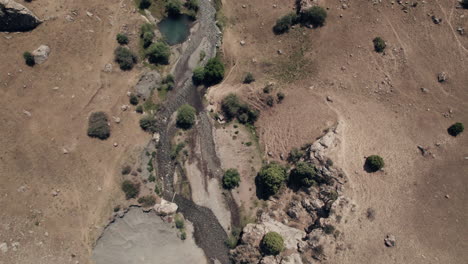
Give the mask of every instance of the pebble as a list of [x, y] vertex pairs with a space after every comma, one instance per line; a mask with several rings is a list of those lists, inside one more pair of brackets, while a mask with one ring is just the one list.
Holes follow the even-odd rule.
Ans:
[[384, 240], [386, 246], [389, 247], [394, 247], [396, 244], [396, 239], [394, 235], [387, 235], [385, 239]]
[[445, 197], [446, 199], [450, 199], [450, 198], [449, 194], [446, 194]]
[[241, 40], [240, 43], [240, 45], [244, 46], [246, 43], [244, 40]]
[[327, 101], [332, 102], [333, 102], [333, 99], [329, 96], [327, 96], [326, 99]]
[[3, 253], [7, 253], [8, 251], [8, 247], [7, 243], [3, 242], [5, 243], [0, 243], [0, 251]]
[[118, 147], [118, 143], [116, 142], [114, 142], [113, 145], [114, 147]]
[[246, 5], [242, 5], [242, 8], [246, 8]]
[[67, 154], [70, 152], [65, 148], [63, 148], [63, 154]]

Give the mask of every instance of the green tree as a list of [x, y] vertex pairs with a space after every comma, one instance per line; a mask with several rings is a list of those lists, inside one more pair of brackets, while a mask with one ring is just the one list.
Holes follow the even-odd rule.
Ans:
[[457, 136], [464, 131], [464, 125], [462, 123], [458, 122], [448, 128], [448, 130], [447, 130], [450, 135], [455, 137]]
[[150, 62], [150, 63], [157, 64], [167, 64], [169, 63], [169, 59], [171, 54], [170, 49], [168, 45], [162, 42], [158, 42], [153, 44], [147, 49], [147, 55]]
[[311, 25], [315, 27], [319, 27], [323, 26], [327, 17], [327, 13], [325, 9], [321, 7], [317, 6], [314, 6], [310, 8], [301, 13], [301, 21], [302, 23], [307, 25]]
[[142, 39], [143, 43], [143, 47], [146, 48], [150, 46], [153, 42], [152, 42], [154, 38], [155, 35], [154, 34], [152, 31], [149, 31], [144, 33]]
[[186, 129], [190, 129], [195, 123], [196, 117], [196, 113], [195, 109], [191, 106], [187, 104], [184, 104], [179, 108], [177, 113], [176, 124], [179, 128]]
[[262, 239], [260, 247], [263, 253], [267, 255], [277, 255], [283, 251], [284, 247], [284, 241], [282, 236], [276, 232], [268, 232]]
[[181, 3], [179, 0], [168, 0], [165, 6], [166, 11], [169, 17], [176, 17], [180, 15], [181, 13], [182, 4]]
[[35, 62], [34, 57], [29, 51], [23, 53], [23, 57], [25, 61], [26, 64], [31, 67], [35, 65]]
[[120, 47], [117, 47], [114, 53], [115, 53], [115, 60], [119, 65], [121, 70], [130, 70], [134, 67], [132, 66], [137, 62], [137, 58], [135, 54], [128, 49], [129, 48], [118, 46]]
[[383, 168], [385, 164], [383, 158], [377, 155], [372, 155], [368, 157], [367, 158], [365, 164], [366, 169], [371, 172], [375, 172]]
[[263, 166], [257, 176], [256, 181], [257, 188], [259, 196], [264, 197], [268, 197], [277, 193], [283, 184], [286, 179], [286, 171], [284, 167], [277, 163], [273, 162]]
[[239, 172], [235, 169], [231, 168], [226, 171], [225, 172], [223, 176], [222, 183], [223, 181], [223, 187], [226, 189], [232, 189], [239, 186], [240, 180], [241, 180], [240, 177]]
[[138, 105], [139, 101], [138, 96], [134, 95], [136, 94], [131, 93], [129, 99], [130, 104], [134, 105]]
[[221, 108], [226, 118], [229, 120], [236, 118], [240, 109], [241, 104], [239, 99], [235, 94], [231, 93], [225, 97], [222, 101], [221, 104]]
[[128, 38], [125, 34], [119, 33], [118, 35], [117, 33], [116, 39], [119, 44], [124, 45], [129, 43], [129, 39]]
[[213, 58], [209, 59], [204, 69], [204, 82], [206, 86], [209, 86], [214, 85], [219, 83], [223, 80], [224, 76], [224, 73], [225, 69], [223, 64], [218, 57]]
[[373, 39], [373, 42], [375, 51], [380, 53], [384, 51], [386, 47], [386, 44], [384, 40], [380, 37], [377, 37]]
[[141, 128], [146, 131], [148, 132], [152, 132], [152, 133], [156, 132], [157, 126], [157, 122], [155, 118], [151, 115], [146, 115], [142, 117], [139, 122]]
[[199, 85], [203, 83], [205, 72], [203, 67], [196, 67], [193, 72], [192, 80], [195, 85]]
[[89, 137], [94, 137], [103, 140], [107, 139], [110, 135], [110, 127], [108, 123], [108, 119], [107, 115], [103, 112], [93, 112], [89, 118], [88, 123], [88, 129], [87, 133]]
[[276, 34], [282, 34], [288, 32], [290, 28], [293, 24], [297, 23], [298, 17], [296, 13], [292, 12], [282, 17], [277, 20], [275, 25], [273, 28], [273, 32]]
[[317, 174], [316, 171], [315, 167], [308, 163], [304, 162], [298, 162], [295, 168], [290, 172], [289, 183], [294, 186], [301, 187], [310, 187], [317, 184], [315, 179]]

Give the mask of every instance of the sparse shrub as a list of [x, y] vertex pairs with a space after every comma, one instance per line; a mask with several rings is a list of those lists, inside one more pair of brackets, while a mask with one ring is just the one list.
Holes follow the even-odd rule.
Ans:
[[199, 10], [199, 5], [198, 0], [189, 0], [187, 1], [186, 1], [184, 5], [187, 9], [192, 10], [196, 12]]
[[185, 226], [184, 220], [178, 215], [176, 215], [175, 220], [175, 225], [177, 229], [183, 229]]
[[268, 94], [270, 93], [272, 89], [272, 85], [266, 85], [263, 89], [263, 93]]
[[156, 42], [158, 43], [151, 44], [147, 50], [146, 54], [148, 58], [150, 63], [157, 64], [162, 64], [167, 65], [169, 62], [169, 60], [171, 53], [170, 49], [168, 45], [162, 42]]
[[103, 140], [107, 139], [110, 135], [110, 127], [108, 123], [108, 119], [107, 115], [103, 112], [93, 112], [89, 118], [88, 125], [88, 129], [87, 133], [89, 137], [94, 137]]
[[284, 241], [282, 236], [276, 232], [268, 232], [263, 238], [260, 246], [263, 253], [267, 255], [277, 255], [283, 251], [284, 247]]
[[129, 43], [129, 39], [128, 39], [127, 35], [120, 33], [118, 34], [117, 34], [116, 38], [117, 42], [121, 45], [125, 45]]
[[236, 170], [238, 169], [229, 169], [224, 173], [222, 181], [223, 183], [223, 187], [226, 189], [232, 189], [239, 186], [240, 180], [240, 176], [238, 171]]
[[234, 94], [230, 94], [223, 99], [221, 104], [221, 108], [226, 117], [229, 121], [237, 117], [240, 123], [246, 124], [248, 123], [253, 124], [257, 120], [259, 113], [258, 111], [254, 110], [249, 106], [240, 101], [238, 97]]
[[184, 231], [182, 231], [181, 234], [180, 238], [182, 239], [180, 240], [186, 240], [187, 236], [186, 232]]
[[122, 184], [122, 190], [124, 191], [126, 198], [127, 199], [131, 199], [137, 197], [139, 193], [140, 185], [129, 180], [125, 180]]
[[196, 114], [195, 109], [191, 106], [187, 104], [183, 104], [178, 110], [176, 124], [179, 128], [185, 129], [189, 129], [195, 124]]
[[326, 161], [326, 165], [329, 167], [333, 166], [334, 163], [329, 157]]
[[31, 67], [35, 65], [35, 63], [34, 56], [29, 52], [27, 51], [23, 53], [23, 57], [25, 61], [26, 65], [30, 66]]
[[324, 225], [323, 230], [325, 233], [326, 234], [333, 234], [335, 231], [335, 227], [333, 225], [327, 224], [328, 225]]
[[152, 133], [156, 132], [156, 128], [157, 123], [155, 118], [151, 115], [146, 115], [142, 117], [139, 122], [141, 128], [146, 131], [148, 132], [152, 132]]
[[117, 47], [114, 53], [115, 53], [115, 60], [119, 65], [121, 70], [130, 70], [132, 69], [134, 64], [137, 62], [137, 58], [128, 48], [119, 46], [120, 47]]
[[298, 19], [298, 17], [296, 13], [292, 12], [282, 17], [277, 20], [275, 25], [273, 28], [273, 32], [276, 34], [282, 34], [287, 32], [293, 24], [297, 23]]
[[315, 27], [319, 27], [323, 26], [327, 17], [327, 13], [325, 9], [321, 7], [317, 6], [314, 6], [302, 12], [301, 15], [300, 19], [302, 23], [307, 25], [311, 25]]
[[135, 94], [131, 93], [129, 99], [130, 104], [134, 105], [138, 105], [139, 101], [138, 97]]
[[380, 53], [384, 51], [386, 47], [386, 44], [384, 40], [380, 37], [377, 37], [373, 39], [373, 42], [375, 51]]
[[136, 112], [141, 114], [142, 112], [143, 114], [143, 106], [142, 105], [138, 105], [136, 108]]
[[175, 160], [178, 156], [181, 150], [182, 151], [184, 149], [185, 145], [186, 144], [182, 142], [174, 146], [173, 147], [171, 151], [170, 158], [171, 156], [171, 159]]
[[250, 73], [247, 73], [243, 81], [243, 83], [248, 84], [249, 84], [255, 81], [255, 79], [252, 73], [248, 72]]
[[454, 124], [447, 129], [448, 133], [452, 136], [456, 137], [457, 136], [464, 131], [464, 125], [462, 123], [458, 122]]
[[375, 172], [383, 168], [384, 166], [384, 162], [383, 158], [377, 155], [372, 155], [366, 158], [365, 167], [371, 172]]
[[288, 158], [287, 157], [288, 162], [292, 163], [296, 163], [305, 155], [304, 151], [301, 150], [297, 148], [293, 148], [290, 152]]
[[162, 83], [166, 85], [167, 86], [167, 90], [172, 90], [174, 88], [175, 82], [174, 76], [172, 74], [168, 74], [162, 81]]
[[122, 175], [128, 175], [131, 171], [131, 167], [128, 165], [124, 166], [123, 165], [121, 172]]
[[148, 181], [151, 182], [155, 182], [156, 180], [155, 176], [154, 175], [150, 175], [148, 178]]
[[223, 64], [218, 57], [213, 58], [209, 59], [204, 69], [204, 83], [207, 87], [208, 86], [214, 85], [219, 83], [223, 80], [224, 76], [224, 73], [225, 69]]
[[301, 187], [307, 187], [307, 188], [317, 184], [316, 179], [317, 174], [314, 166], [308, 163], [304, 162], [298, 162], [295, 168], [290, 172], [289, 183], [294, 186]]
[[192, 80], [195, 85], [201, 85], [203, 83], [204, 77], [205, 72], [203, 67], [196, 67], [193, 72]]
[[181, 13], [182, 4], [181, 3], [179, 0], [168, 0], [165, 6], [166, 12], [168, 16], [175, 17], [179, 16]]
[[139, 7], [141, 9], [146, 9], [150, 7], [151, 5], [151, 1], [149, 0], [140, 0]]
[[147, 196], [143, 196], [138, 199], [138, 203], [139, 203], [144, 207], [149, 207], [154, 206], [156, 202], [156, 198], [154, 196], [150, 195], [145, 195]]
[[371, 221], [373, 221], [375, 219], [376, 213], [375, 209], [371, 208], [368, 208], [366, 212], [366, 217]]
[[284, 100], [285, 96], [286, 95], [282, 92], [278, 92], [277, 95], [277, 99], [279, 104], [280, 103]]
[[283, 184], [286, 179], [286, 171], [284, 167], [277, 163], [273, 162], [263, 166], [259, 172], [256, 178], [256, 183], [260, 196], [268, 197], [277, 193]]
[[274, 105], [274, 100], [273, 96], [269, 95], [266, 97], [266, 103], [268, 106], [273, 107]]

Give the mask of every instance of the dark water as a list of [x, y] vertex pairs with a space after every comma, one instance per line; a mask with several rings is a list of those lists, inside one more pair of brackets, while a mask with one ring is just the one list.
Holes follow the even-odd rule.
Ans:
[[177, 44], [182, 43], [188, 38], [190, 31], [190, 26], [191, 20], [186, 16], [182, 15], [177, 17], [169, 17], [165, 18], [158, 23], [158, 27], [163, 36], [169, 45], [173, 45]]

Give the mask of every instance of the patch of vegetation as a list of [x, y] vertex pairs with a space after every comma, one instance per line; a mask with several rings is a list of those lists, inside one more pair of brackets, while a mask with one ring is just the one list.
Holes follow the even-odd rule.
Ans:
[[237, 169], [232, 168], [225, 171], [225, 172], [222, 179], [223, 187], [223, 188], [228, 189], [232, 189], [238, 187], [241, 179], [240, 180], [240, 175]]
[[248, 72], [250, 73], [247, 73], [243, 81], [244, 84], [249, 84], [255, 81], [255, 79], [252, 73]]
[[124, 175], [128, 175], [131, 171], [131, 167], [128, 165], [126, 165], [122, 167], [121, 174]]
[[366, 212], [366, 216], [368, 220], [369, 219], [371, 221], [373, 221], [375, 219], [376, 213], [375, 209], [371, 208], [368, 208]]
[[149, 46], [146, 52], [146, 56], [147, 56], [150, 63], [158, 65], [160, 64], [165, 65], [169, 64], [169, 60], [171, 53], [169, 46], [166, 43], [162, 42], [156, 42], [158, 43], [154, 43]]
[[282, 17], [277, 20], [275, 25], [273, 28], [273, 32], [276, 34], [282, 34], [288, 32], [291, 26], [297, 23], [299, 19], [298, 15], [294, 12], [292, 12]]
[[383, 158], [377, 155], [372, 155], [368, 157], [367, 158], [365, 164], [366, 169], [371, 172], [375, 172], [378, 171], [384, 167], [384, 162]]
[[145, 195], [147, 196], [143, 196], [138, 199], [138, 203], [139, 203], [144, 207], [149, 207], [154, 206], [156, 202], [156, 198], [154, 196], [150, 195]]
[[277, 193], [283, 184], [286, 179], [286, 169], [278, 163], [273, 162], [263, 166], [256, 177], [257, 195], [262, 198], [266, 198]]
[[154, 116], [150, 115], [146, 115], [142, 117], [139, 122], [141, 128], [146, 131], [149, 132], [153, 133], [156, 132], [157, 126], [157, 122]]
[[183, 229], [185, 227], [185, 223], [182, 217], [181, 218], [179, 214], [178, 213], [175, 217], [175, 225], [177, 229]]
[[138, 105], [139, 101], [138, 97], [135, 94], [131, 93], [129, 97], [129, 100], [130, 104], [134, 105]]
[[129, 49], [128, 48], [119, 46], [120, 47], [117, 47], [114, 53], [115, 55], [115, 61], [118, 63], [121, 70], [131, 70], [136, 62], [137, 62], [137, 58], [135, 54]]
[[283, 251], [284, 247], [284, 241], [282, 236], [276, 232], [268, 232], [262, 239], [260, 247], [263, 253], [267, 255], [277, 255]]
[[384, 51], [386, 47], [386, 44], [384, 40], [380, 37], [377, 37], [373, 39], [373, 42], [375, 51], [380, 53]]
[[221, 108], [224, 114], [228, 121], [230, 121], [236, 117], [240, 123], [245, 124], [254, 124], [258, 118], [259, 112], [253, 109], [248, 105], [242, 102], [236, 95], [231, 93], [223, 99], [221, 104]]
[[187, 9], [196, 11], [197, 13], [199, 9], [199, 4], [198, 0], [189, 0], [185, 2], [184, 5]]
[[233, 227], [231, 233], [226, 240], [225, 243], [228, 248], [233, 249], [238, 245], [239, 240], [241, 232], [241, 228], [237, 227]]
[[165, 5], [166, 12], [168, 16], [172, 17], [176, 17], [180, 15], [181, 14], [182, 4], [179, 0], [168, 0]]
[[303, 156], [304, 158], [305, 153], [304, 151], [298, 148], [294, 148], [290, 151], [287, 161], [291, 163], [297, 163]]
[[191, 106], [187, 104], [184, 104], [178, 109], [176, 123], [177, 127], [181, 128], [185, 130], [190, 129], [195, 123], [196, 117], [196, 113], [195, 109]]
[[205, 76], [205, 72], [203, 67], [196, 67], [193, 72], [192, 79], [192, 80], [195, 85], [199, 85], [203, 84], [204, 76]]
[[282, 92], [278, 92], [277, 95], [277, 99], [278, 103], [280, 103], [284, 100], [285, 96], [286, 95]]
[[173, 147], [171, 153], [171, 159], [176, 160], [178, 156], [181, 150], [182, 151], [184, 149], [185, 145], [186, 144], [182, 142], [174, 146]]
[[136, 108], [136, 112], [142, 114], [143, 112], [143, 106], [142, 105], [138, 105]]
[[464, 125], [462, 123], [458, 122], [454, 124], [447, 129], [448, 133], [452, 136], [456, 137], [457, 136], [464, 131]]
[[147, 9], [151, 6], [151, 1], [149, 0], [140, 0], [138, 7], [142, 10]]
[[317, 174], [316, 170], [314, 166], [308, 163], [304, 162], [298, 162], [295, 168], [290, 172], [289, 183], [290, 185], [300, 187], [305, 187], [307, 188], [313, 186], [317, 184], [316, 179]]
[[155, 36], [154, 31], [154, 27], [152, 24], [146, 23], [142, 25], [140, 29], [140, 36], [143, 46], [143, 48], [146, 48], [150, 46]]
[[327, 224], [328, 225], [324, 225], [323, 230], [325, 234], [333, 234], [335, 231], [335, 227], [333, 225]]
[[26, 65], [31, 66], [29, 67], [33, 67], [35, 64], [34, 56], [29, 52], [27, 51], [23, 53], [23, 57], [25, 61]]
[[306, 25], [311, 25], [315, 27], [319, 27], [323, 26], [327, 17], [327, 13], [325, 9], [319, 6], [314, 6], [302, 12], [300, 17], [301, 23], [305, 24]]
[[175, 85], [175, 80], [173, 75], [172, 74], [168, 74], [162, 81], [163, 89], [165, 89], [169, 91], [173, 89]]
[[224, 73], [225, 69], [223, 64], [219, 58], [220, 57], [217, 57], [209, 59], [204, 69], [204, 82], [206, 86], [209, 86], [217, 84], [221, 82], [222, 81], [224, 77]]
[[107, 139], [110, 135], [110, 127], [108, 123], [108, 119], [107, 115], [103, 112], [93, 112], [89, 118], [88, 125], [88, 129], [87, 133], [89, 137], [94, 137], [103, 140]]
[[126, 198], [127, 199], [131, 199], [137, 197], [139, 193], [140, 189], [140, 185], [129, 180], [125, 180], [122, 184], [122, 189], [125, 194]]
[[117, 42], [121, 45], [125, 45], [129, 43], [129, 39], [127, 35], [120, 33], [118, 34], [117, 34], [116, 38]]
[[266, 104], [270, 107], [273, 107], [274, 105], [274, 100], [273, 96], [269, 95], [268, 95], [265, 100]]

